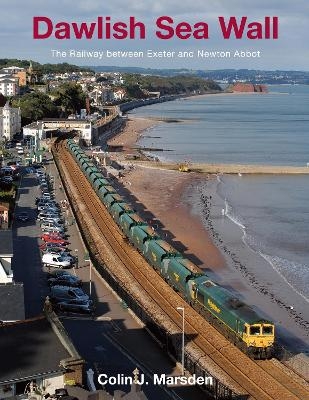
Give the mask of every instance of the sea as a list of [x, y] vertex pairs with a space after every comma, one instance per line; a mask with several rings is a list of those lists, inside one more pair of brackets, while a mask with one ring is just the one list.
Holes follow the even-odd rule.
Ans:
[[[151, 154], [161, 159], [192, 162], [306, 166], [309, 161], [309, 85], [270, 85], [268, 94], [223, 94], [202, 96], [142, 107], [131, 112], [134, 116], [158, 118], [167, 121], [157, 125], [146, 132], [138, 143], [142, 147], [151, 147], [164, 150]], [[294, 175], [261, 175], [247, 176], [243, 174], [234, 176], [222, 175], [212, 181], [212, 190], [216, 197], [216, 206], [217, 214], [213, 216], [213, 230], [219, 232], [223, 242], [227, 241], [233, 255], [243, 245], [272, 268], [280, 279], [284, 280], [289, 286], [302, 300], [306, 304], [309, 300], [309, 175], [298, 176]], [[239, 234], [236, 238], [224, 238], [227, 218]]]

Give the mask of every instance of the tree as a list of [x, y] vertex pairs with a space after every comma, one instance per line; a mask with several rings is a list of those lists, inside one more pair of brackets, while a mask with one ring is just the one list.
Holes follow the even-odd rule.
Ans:
[[25, 95], [19, 98], [13, 99], [12, 104], [13, 107], [20, 107], [21, 111], [22, 123], [23, 125], [43, 118], [54, 117], [58, 116], [57, 108], [46, 94], [38, 92], [33, 92]]
[[80, 112], [81, 108], [85, 108], [86, 95], [82, 90], [81, 85], [74, 83], [64, 83], [63, 85], [59, 86], [55, 93], [55, 104], [60, 107], [61, 107], [63, 111], [67, 114], [73, 113]]

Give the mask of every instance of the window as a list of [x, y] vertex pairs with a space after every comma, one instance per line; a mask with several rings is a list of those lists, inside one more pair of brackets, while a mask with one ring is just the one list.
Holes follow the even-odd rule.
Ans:
[[259, 335], [260, 333], [260, 326], [250, 326], [250, 335]]
[[273, 333], [273, 326], [264, 326], [263, 325], [262, 330], [263, 335], [272, 335]]

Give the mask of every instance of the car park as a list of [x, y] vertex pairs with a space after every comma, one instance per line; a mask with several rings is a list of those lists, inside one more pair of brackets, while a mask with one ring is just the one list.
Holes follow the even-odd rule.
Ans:
[[47, 267], [66, 268], [70, 268], [71, 264], [67, 259], [65, 259], [61, 256], [48, 253], [44, 253], [42, 257], [42, 261], [43, 265]]
[[50, 296], [50, 300], [53, 305], [59, 310], [76, 312], [85, 313], [89, 313], [93, 312], [93, 303], [85, 293], [79, 288], [70, 287], [64, 286], [60, 286], [56, 285], [51, 287]]

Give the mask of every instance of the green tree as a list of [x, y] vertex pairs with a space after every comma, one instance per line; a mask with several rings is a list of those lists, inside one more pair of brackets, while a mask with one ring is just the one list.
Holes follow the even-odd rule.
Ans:
[[55, 104], [60, 107], [61, 107], [65, 114], [80, 112], [80, 109], [85, 107], [86, 96], [82, 89], [80, 85], [75, 83], [64, 83], [63, 85], [59, 86], [55, 92]]
[[13, 99], [12, 104], [13, 107], [20, 107], [21, 111], [22, 123], [23, 125], [43, 118], [54, 117], [58, 116], [57, 108], [51, 100], [46, 94], [38, 92], [32, 92], [18, 98]]

